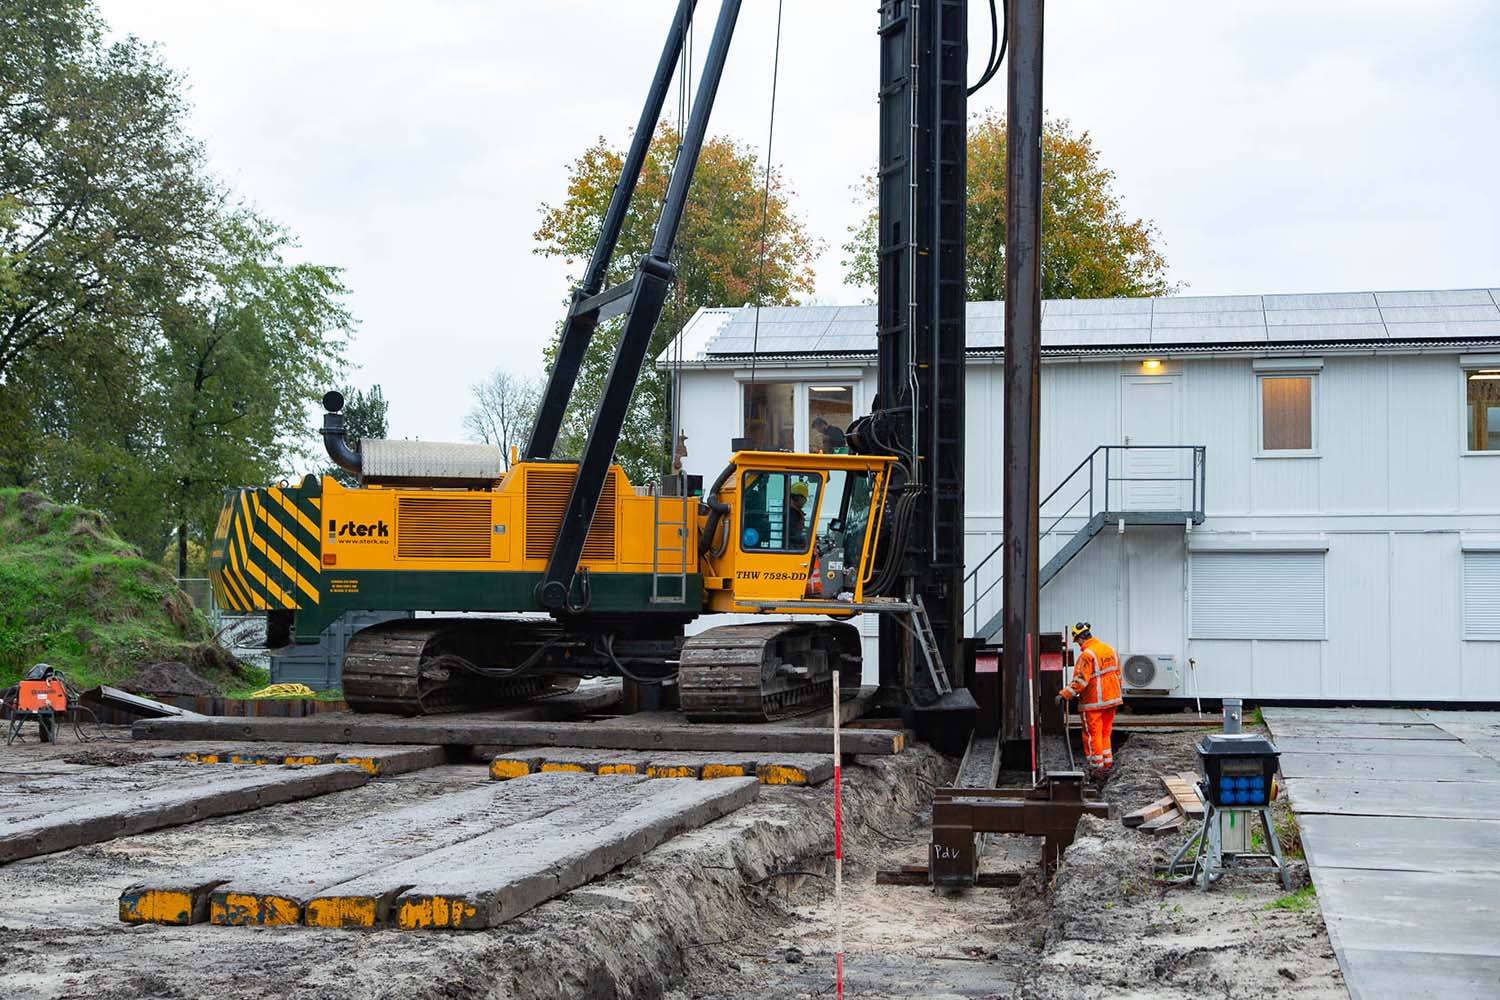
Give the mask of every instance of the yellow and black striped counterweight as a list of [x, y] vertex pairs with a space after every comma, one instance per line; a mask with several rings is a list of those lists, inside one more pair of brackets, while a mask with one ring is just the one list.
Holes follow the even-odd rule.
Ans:
[[318, 528], [321, 515], [321, 486], [319, 478], [307, 475], [297, 486], [243, 488], [227, 491], [214, 536], [210, 576], [216, 600], [221, 608], [242, 612], [303, 609], [316, 606], [320, 600], [321, 548]]

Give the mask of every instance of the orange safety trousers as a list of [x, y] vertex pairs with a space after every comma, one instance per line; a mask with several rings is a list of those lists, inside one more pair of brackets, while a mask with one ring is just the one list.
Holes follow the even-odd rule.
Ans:
[[1109, 770], [1113, 766], [1112, 747], [1112, 727], [1117, 707], [1112, 706], [1107, 708], [1082, 712], [1082, 727], [1083, 743], [1088, 766], [1093, 769]]

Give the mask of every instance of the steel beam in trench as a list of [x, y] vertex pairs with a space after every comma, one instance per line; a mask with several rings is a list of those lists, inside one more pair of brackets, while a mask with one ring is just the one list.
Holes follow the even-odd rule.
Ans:
[[940, 888], [968, 888], [978, 883], [978, 835], [985, 833], [1006, 833], [1044, 837], [1041, 865], [1044, 878], [1051, 875], [1063, 850], [1073, 842], [1079, 818], [1086, 814], [1107, 819], [1110, 805], [1085, 798], [1084, 775], [1080, 772], [1056, 772], [1032, 789], [988, 789], [958, 788], [940, 789], [935, 793], [929, 863], [933, 886]]

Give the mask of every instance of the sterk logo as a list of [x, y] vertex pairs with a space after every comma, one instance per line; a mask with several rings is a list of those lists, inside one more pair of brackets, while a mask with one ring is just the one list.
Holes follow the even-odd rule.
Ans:
[[[357, 523], [351, 520], [338, 525], [337, 533], [338, 537], [368, 537], [385, 538], [389, 537], [388, 525], [382, 520], [372, 523]], [[337, 522], [330, 522], [330, 528]]]

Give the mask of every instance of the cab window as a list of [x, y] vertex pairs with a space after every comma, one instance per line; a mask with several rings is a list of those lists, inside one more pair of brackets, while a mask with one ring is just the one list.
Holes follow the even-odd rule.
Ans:
[[872, 489], [871, 475], [865, 471], [834, 470], [829, 475], [826, 500], [821, 509], [817, 530], [820, 553], [835, 549], [843, 554], [846, 566], [857, 565], [862, 549], [871, 511]]
[[815, 473], [798, 473], [752, 471], [744, 474], [741, 486], [740, 548], [744, 551], [775, 552], [806, 552], [810, 546], [823, 478]]

